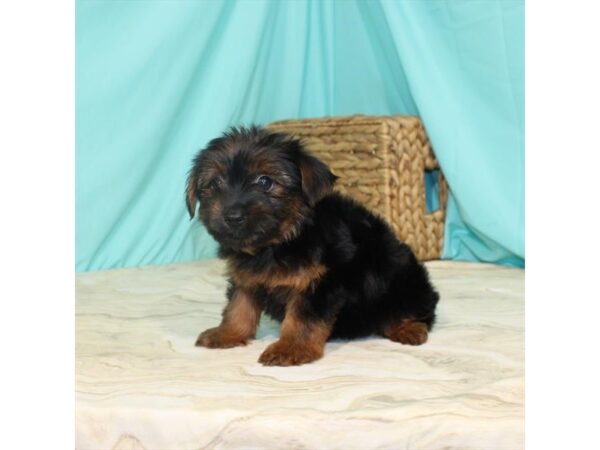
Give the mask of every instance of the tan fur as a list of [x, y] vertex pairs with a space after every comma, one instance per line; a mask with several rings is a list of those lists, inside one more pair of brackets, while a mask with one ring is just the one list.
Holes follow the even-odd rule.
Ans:
[[279, 230], [280, 230], [280, 235], [269, 243], [273, 245], [292, 240], [298, 233], [298, 227], [300, 223], [300, 219], [303, 215], [302, 210], [304, 206], [301, 197], [290, 198], [289, 209], [289, 217], [281, 222]]
[[323, 355], [325, 344], [331, 332], [331, 325], [321, 321], [314, 321], [308, 322], [300, 318], [298, 308], [301, 301], [300, 297], [295, 297], [287, 305], [285, 318], [282, 323], [279, 340], [272, 344], [261, 354], [259, 361], [264, 365], [274, 365], [283, 366], [298, 365], [310, 362], [321, 358]]
[[223, 318], [221, 323], [218, 327], [207, 330], [200, 334], [195, 345], [213, 348], [227, 348], [242, 345], [246, 345], [249, 340], [255, 337], [256, 330], [259, 322], [261, 309], [257, 302], [249, 293], [239, 288], [233, 295], [233, 296], [223, 313]]
[[196, 194], [197, 192], [199, 181], [201, 179], [208, 181], [212, 180], [216, 176], [224, 173], [226, 169], [225, 165], [215, 163], [210, 166], [209, 169], [201, 173], [197, 173], [189, 178], [186, 188], [186, 203], [189, 214], [193, 218], [196, 210], [196, 206], [198, 199]]
[[227, 165], [218, 162], [214, 162], [209, 166], [204, 168], [204, 170], [200, 173], [200, 177], [203, 181], [204, 187], [207, 187], [208, 183], [214, 179], [215, 177], [219, 176], [223, 177], [226, 173], [228, 168]]
[[188, 182], [186, 189], [186, 204], [190, 217], [194, 217], [196, 209], [197, 198], [196, 195], [196, 185], [199, 180], [195, 177], [191, 177]]
[[407, 318], [388, 325], [383, 329], [383, 335], [391, 340], [405, 344], [412, 345], [420, 345], [426, 342], [428, 337], [428, 329], [427, 325], [414, 319]]
[[[312, 193], [310, 200], [311, 204], [312, 205], [316, 204], [319, 200], [333, 189], [333, 183], [320, 185], [317, 180], [314, 171], [314, 166], [307, 160], [300, 161], [299, 167], [301, 174], [303, 191]], [[315, 159], [311, 157], [311, 159]]]
[[208, 206], [200, 209], [200, 214], [201, 218], [205, 221], [208, 221], [210, 217], [214, 217], [222, 214], [222, 204], [219, 202], [214, 202]]
[[324, 265], [316, 263], [315, 264], [303, 267], [296, 270], [287, 270], [279, 268], [269, 270], [261, 273], [239, 270], [230, 270], [230, 275], [237, 285], [247, 287], [262, 286], [268, 288], [289, 288], [297, 292], [304, 292], [316, 281], [326, 273], [327, 269]]
[[255, 174], [257, 177], [261, 175], [267, 175], [271, 176], [280, 172], [281, 172], [279, 166], [275, 163], [267, 159], [256, 157], [248, 161], [247, 169], [248, 173]]

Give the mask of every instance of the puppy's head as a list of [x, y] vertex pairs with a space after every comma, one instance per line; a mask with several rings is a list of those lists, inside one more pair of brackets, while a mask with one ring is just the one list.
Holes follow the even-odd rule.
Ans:
[[231, 250], [252, 253], [263, 247], [284, 242], [294, 237], [318, 200], [331, 191], [336, 178], [325, 164], [305, 151], [300, 141], [281, 133], [273, 133], [258, 127], [234, 128], [210, 142], [207, 147], [196, 155], [188, 177], [186, 192], [187, 206], [191, 219], [196, 214], [196, 202], [200, 201], [200, 218], [212, 236], [223, 246]]

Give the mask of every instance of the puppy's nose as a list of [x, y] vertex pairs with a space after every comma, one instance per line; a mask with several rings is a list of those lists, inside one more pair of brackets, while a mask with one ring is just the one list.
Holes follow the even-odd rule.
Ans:
[[227, 224], [231, 226], [238, 226], [242, 225], [245, 221], [245, 217], [240, 207], [232, 207], [226, 211], [224, 219]]

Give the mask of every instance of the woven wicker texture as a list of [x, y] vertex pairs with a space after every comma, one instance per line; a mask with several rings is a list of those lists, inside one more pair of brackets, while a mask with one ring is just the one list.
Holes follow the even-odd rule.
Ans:
[[440, 197], [438, 210], [428, 214], [426, 208], [425, 171], [439, 170], [439, 165], [432, 151], [431, 146], [421, 122], [417, 117], [407, 116], [357, 116], [278, 121], [267, 125], [268, 129], [290, 134], [302, 139], [309, 151], [329, 165], [333, 173], [338, 176], [337, 190], [354, 198], [388, 221], [399, 238], [410, 246], [420, 260], [440, 259], [442, 251], [448, 187], [440, 169], [438, 182]]

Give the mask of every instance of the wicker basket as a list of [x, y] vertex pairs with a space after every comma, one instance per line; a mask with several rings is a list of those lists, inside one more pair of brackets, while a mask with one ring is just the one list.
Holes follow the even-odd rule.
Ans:
[[288, 133], [301, 138], [310, 151], [330, 166], [332, 172], [340, 178], [337, 183], [337, 190], [354, 198], [387, 220], [399, 238], [410, 246], [420, 260], [439, 259], [442, 251], [448, 186], [440, 170], [438, 182], [440, 209], [430, 213], [426, 211], [425, 171], [439, 170], [439, 166], [421, 122], [417, 117], [407, 116], [359, 116], [277, 121], [266, 126], [270, 130]]

